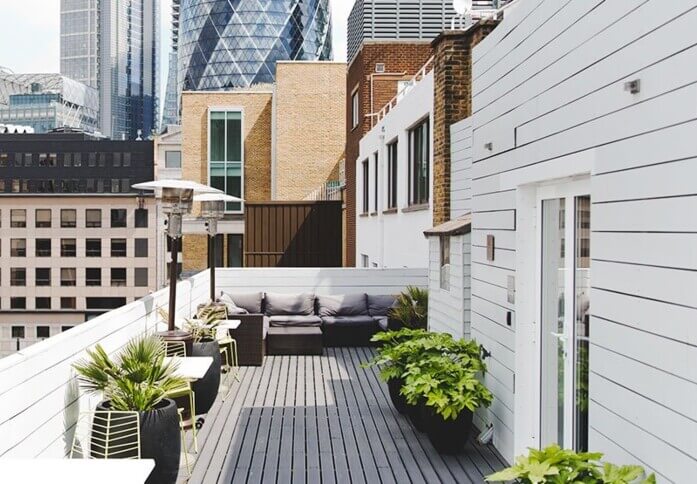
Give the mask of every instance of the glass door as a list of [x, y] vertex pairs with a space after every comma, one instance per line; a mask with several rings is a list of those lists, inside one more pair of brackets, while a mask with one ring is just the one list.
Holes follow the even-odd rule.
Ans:
[[590, 292], [590, 196], [576, 194], [569, 190], [545, 187], [541, 192], [538, 200], [540, 227], [540, 349], [540, 441], [541, 447], [556, 443], [563, 447], [582, 451], [587, 450], [588, 428], [588, 359]]

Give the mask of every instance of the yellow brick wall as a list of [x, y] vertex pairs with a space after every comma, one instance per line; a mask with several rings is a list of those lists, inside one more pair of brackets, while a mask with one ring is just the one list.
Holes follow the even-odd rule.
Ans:
[[340, 161], [344, 159], [345, 141], [345, 106], [346, 64], [330, 62], [278, 62], [277, 67], [276, 92], [276, 187], [275, 200], [300, 200], [326, 181], [338, 179]]
[[[248, 91], [208, 92], [184, 92], [182, 96], [182, 175], [184, 179], [208, 184], [208, 107], [223, 108], [243, 108], [244, 150], [244, 199], [250, 201], [262, 201], [271, 199], [271, 146], [272, 94], [269, 86], [263, 91], [259, 88]], [[207, 240], [205, 235], [191, 234], [183, 237], [183, 271], [203, 270], [207, 267]], [[196, 203], [191, 214], [197, 217], [201, 210]]]

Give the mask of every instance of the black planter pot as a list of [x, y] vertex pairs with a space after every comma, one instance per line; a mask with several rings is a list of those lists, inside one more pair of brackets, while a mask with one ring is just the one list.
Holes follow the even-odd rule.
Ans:
[[401, 378], [393, 378], [387, 382], [389, 395], [393, 405], [401, 414], [405, 413], [408, 405], [404, 396], [400, 394], [401, 389], [404, 384], [404, 380]]
[[[141, 459], [154, 459], [155, 467], [146, 481], [146, 484], [175, 484], [178, 476], [181, 447], [179, 419], [176, 405], [173, 400], [165, 399], [154, 410], [146, 412], [139, 412], [140, 423]], [[105, 401], [98, 404], [96, 410], [108, 411], [112, 410], [109, 401]], [[126, 438], [120, 437], [109, 442], [110, 446], [127, 444]], [[118, 458], [124, 458], [128, 456], [120, 454]], [[99, 419], [100, 415], [96, 415], [94, 419]]]
[[413, 425], [418, 431], [422, 432], [426, 431], [426, 423], [424, 419], [425, 410], [426, 408], [424, 400], [423, 399], [413, 405], [407, 403], [406, 408], [406, 414], [409, 418]]
[[208, 412], [215, 401], [219, 388], [221, 376], [221, 358], [219, 345], [217, 341], [207, 341], [195, 342], [193, 345], [192, 356], [204, 356], [213, 358], [213, 362], [202, 379], [195, 381], [192, 386], [195, 396], [196, 413], [200, 415]]
[[469, 437], [473, 424], [473, 413], [467, 409], [464, 409], [455, 420], [445, 420], [430, 407], [425, 407], [422, 417], [424, 421], [426, 432], [432, 444], [439, 453], [448, 454], [455, 454], [461, 452], [465, 446]]
[[397, 331], [401, 330], [404, 326], [401, 322], [392, 318], [388, 318], [388, 330], [391, 331]]

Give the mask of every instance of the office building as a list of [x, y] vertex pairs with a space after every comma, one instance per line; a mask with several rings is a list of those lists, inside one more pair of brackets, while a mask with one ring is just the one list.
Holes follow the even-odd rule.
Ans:
[[34, 133], [45, 133], [53, 129], [66, 127], [79, 129], [89, 132], [94, 132], [98, 130], [99, 103], [97, 91], [83, 83], [58, 74], [15, 74], [0, 70], [0, 123], [33, 127]]
[[158, 126], [159, 114], [158, 94], [159, 90], [159, 0], [73, 0], [61, 2], [61, 26], [60, 65], [61, 73], [99, 90], [100, 120], [100, 131], [113, 139], [135, 139], [140, 135], [146, 137]]
[[130, 189], [132, 184], [154, 179], [153, 143], [148, 141], [112, 141], [78, 133], [50, 133], [46, 134], [0, 134], [0, 253], [4, 262], [0, 271], [0, 357], [147, 295], [156, 285], [156, 214], [154, 197]]
[[180, 0], [172, 0], [172, 5], [171, 36], [172, 46], [169, 58], [168, 75], [163, 110], [163, 114], [161, 126], [164, 131], [168, 126], [179, 124], [179, 106], [180, 96], [178, 78], [178, 59], [179, 37], [180, 5]]
[[179, 21], [178, 72], [179, 91], [220, 90], [263, 83], [274, 83], [277, 61], [296, 60], [332, 60], [331, 23], [329, 0], [271, 0], [263, 2], [248, 0], [233, 2], [226, 0], [181, 0]]

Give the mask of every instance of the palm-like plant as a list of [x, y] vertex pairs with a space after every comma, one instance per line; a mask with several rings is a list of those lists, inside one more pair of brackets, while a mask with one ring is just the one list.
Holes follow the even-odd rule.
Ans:
[[414, 286], [410, 286], [397, 297], [394, 305], [390, 310], [389, 317], [401, 323], [407, 328], [420, 329], [425, 329], [427, 326], [428, 304], [428, 291]]
[[133, 338], [113, 360], [99, 344], [93, 351], [88, 351], [88, 357], [72, 365], [78, 373], [81, 386], [91, 393], [101, 392], [106, 399], [110, 400], [112, 409], [119, 411], [150, 411], [166, 398], [168, 392], [181, 387], [187, 383], [184, 379], [173, 376], [178, 364], [173, 361], [165, 363], [165, 349], [161, 340], [155, 336]]

